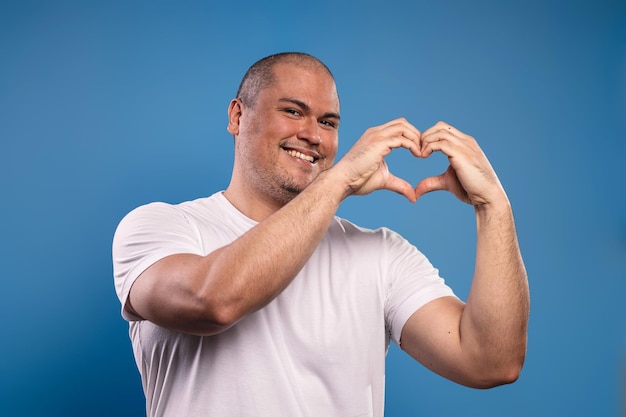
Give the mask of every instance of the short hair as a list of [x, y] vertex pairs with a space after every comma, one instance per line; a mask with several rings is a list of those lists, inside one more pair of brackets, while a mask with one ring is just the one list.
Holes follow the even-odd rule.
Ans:
[[254, 107], [256, 103], [258, 95], [262, 90], [272, 85], [275, 81], [275, 76], [272, 69], [275, 65], [284, 63], [293, 64], [300, 67], [321, 69], [328, 73], [334, 81], [334, 78], [329, 68], [321, 61], [317, 58], [309, 54], [301, 52], [283, 52], [268, 56], [259, 60], [250, 67], [245, 74], [239, 86], [236, 96], [243, 104], [250, 107]]

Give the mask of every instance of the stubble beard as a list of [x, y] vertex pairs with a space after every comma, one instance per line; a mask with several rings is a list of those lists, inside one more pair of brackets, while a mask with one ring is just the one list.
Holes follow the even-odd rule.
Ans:
[[265, 200], [273, 205], [282, 206], [288, 203], [301, 193], [306, 186], [297, 181], [285, 171], [272, 171], [258, 167], [248, 167], [247, 172], [242, 176], [252, 181], [248, 181], [249, 192], [256, 195], [260, 199]]
[[293, 178], [283, 178], [279, 180], [278, 185], [275, 189], [273, 193], [275, 199], [284, 205], [292, 200], [303, 191], [307, 187], [299, 184], [295, 182]]
[[[244, 178], [254, 179], [250, 184], [257, 191], [253, 191], [261, 198], [274, 201], [278, 205], [283, 206], [288, 203], [301, 193], [315, 178], [303, 184], [303, 179], [291, 174], [288, 169], [279, 168], [278, 160], [275, 160], [273, 169], [267, 165], [249, 165], [244, 168]], [[246, 156], [253, 153], [247, 147], [245, 141], [235, 145], [244, 146], [240, 150], [243, 156], [243, 159], [252, 160], [252, 156]], [[253, 127], [252, 132], [254, 135], [258, 129]]]

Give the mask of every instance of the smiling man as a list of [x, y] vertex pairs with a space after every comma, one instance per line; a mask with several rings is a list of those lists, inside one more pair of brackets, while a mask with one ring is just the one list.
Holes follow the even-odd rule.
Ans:
[[[133, 210], [119, 224], [113, 245], [115, 283], [124, 316], [130, 323], [130, 334], [147, 401], [148, 416], [383, 416], [385, 355], [391, 340], [434, 372], [466, 386], [485, 388], [516, 381], [525, 357], [529, 299], [526, 275], [519, 249], [509, 200], [484, 154], [474, 139], [442, 121], [422, 133], [402, 118], [369, 129], [336, 164], [340, 107], [334, 80], [328, 68], [316, 58], [302, 53], [283, 53], [264, 58], [250, 67], [228, 109], [228, 130], [234, 137], [235, 157], [230, 186], [209, 197], [174, 205], [155, 202]], [[476, 265], [468, 301], [459, 300], [420, 251], [396, 233], [385, 228], [369, 231], [335, 215], [340, 203], [350, 195], [364, 195], [380, 189], [394, 190], [413, 202], [429, 191], [446, 190], [473, 206], [477, 221]], [[419, 160], [441, 151], [451, 163], [445, 174], [424, 179], [416, 187], [390, 173], [383, 158], [396, 148], [406, 148]]]

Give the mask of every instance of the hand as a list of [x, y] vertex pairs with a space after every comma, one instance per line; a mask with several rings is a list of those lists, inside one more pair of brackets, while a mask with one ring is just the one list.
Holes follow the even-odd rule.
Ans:
[[416, 158], [421, 156], [419, 147], [420, 133], [414, 126], [404, 119], [400, 118], [381, 125], [368, 129], [342, 159], [331, 169], [336, 173], [340, 174], [346, 185], [346, 196], [351, 194], [358, 195], [365, 195], [380, 189], [387, 189], [403, 195], [412, 202], [416, 201], [415, 191], [412, 185], [402, 179], [391, 174], [384, 159], [393, 149], [402, 147], [411, 151]]
[[426, 178], [419, 182], [415, 189], [416, 199], [431, 191], [444, 190], [451, 192], [462, 201], [477, 207], [507, 199], [505, 192], [488, 160], [474, 138], [443, 122], [439, 122], [421, 135], [419, 156], [426, 158], [438, 150], [447, 156], [450, 164], [447, 170], [441, 175]]

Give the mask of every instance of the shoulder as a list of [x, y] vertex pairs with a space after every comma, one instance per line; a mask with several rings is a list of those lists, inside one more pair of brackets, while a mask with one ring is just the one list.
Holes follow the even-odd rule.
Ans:
[[221, 204], [221, 202], [217, 193], [211, 196], [178, 203], [153, 202], [142, 205], [132, 210], [123, 217], [118, 226], [118, 228], [134, 224], [150, 224], [156, 222], [162, 225], [164, 220], [168, 223], [179, 221], [186, 221], [198, 213], [206, 213], [219, 208]]
[[135, 208], [125, 215], [121, 222], [126, 222], [133, 219], [145, 217], [159, 216], [165, 214], [171, 214], [177, 211], [177, 204], [174, 204], [162, 202], [152, 202], [140, 206]]
[[154, 225], [174, 224], [178, 220], [184, 219], [184, 215], [179, 205], [160, 202], [153, 202], [138, 207], [132, 210], [124, 216], [118, 225], [115, 234], [118, 235], [123, 234], [129, 230], [144, 229], [146, 228], [153, 229]]
[[200, 202], [193, 201], [175, 204], [160, 202], [153, 202], [142, 205], [132, 210], [123, 217], [117, 226], [114, 233], [113, 242], [114, 249], [121, 244], [136, 244], [140, 242], [156, 241], [160, 239], [170, 239], [176, 236], [189, 234], [191, 227], [187, 212]]

